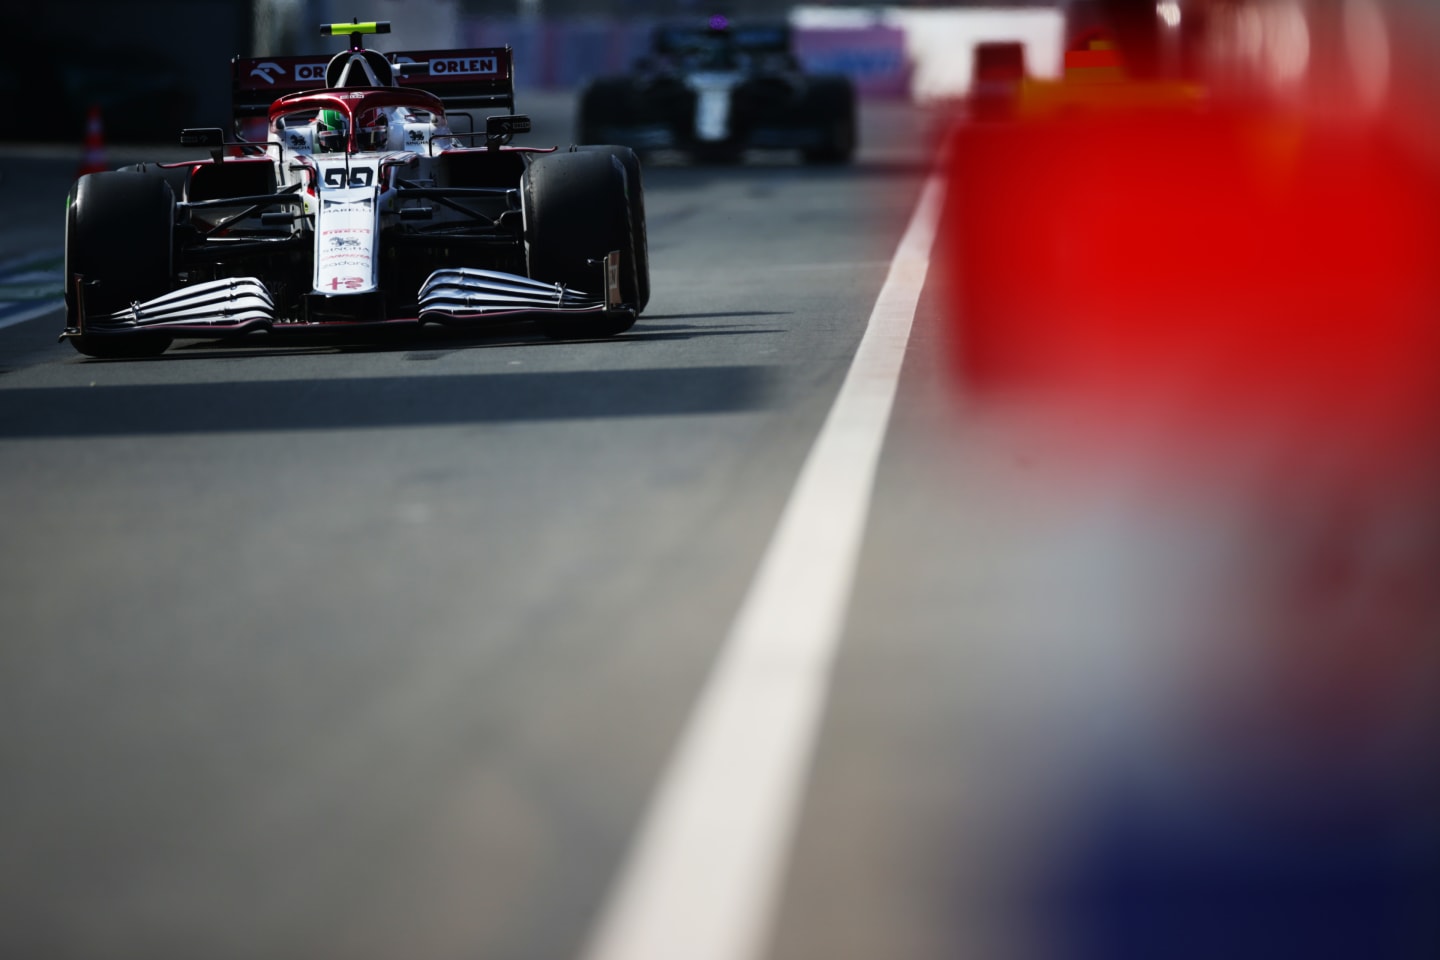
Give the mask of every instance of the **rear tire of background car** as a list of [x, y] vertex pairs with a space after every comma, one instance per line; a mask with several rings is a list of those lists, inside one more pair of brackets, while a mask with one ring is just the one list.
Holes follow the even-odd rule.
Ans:
[[692, 163], [705, 166], [734, 166], [740, 164], [744, 158], [744, 148], [738, 143], [727, 141], [723, 142], [695, 142], [690, 149]]
[[628, 78], [600, 78], [595, 80], [582, 92], [578, 109], [577, 138], [581, 143], [590, 143], [616, 135], [610, 130], [619, 124], [624, 114], [624, 107], [630, 85]]
[[643, 180], [640, 159], [631, 148], [614, 144], [600, 145], [583, 144], [572, 147], [573, 151], [606, 153], [619, 159], [625, 170], [627, 199], [630, 213], [636, 280], [636, 301], [637, 315], [648, 306], [650, 295], [650, 278]]
[[824, 138], [821, 145], [803, 150], [804, 161], [811, 164], [837, 165], [851, 162], [855, 151], [857, 136], [856, 100], [853, 86], [847, 77], [816, 77], [812, 82], [807, 110], [808, 114], [817, 118]]
[[[638, 304], [634, 239], [623, 164], [609, 153], [581, 151], [535, 156], [522, 180], [527, 258], [531, 278], [565, 286], [601, 297], [606, 293], [600, 286], [603, 269], [595, 263], [612, 251], [620, 251], [620, 297], [625, 303]], [[632, 327], [635, 316], [541, 314], [540, 325], [547, 335], [560, 339], [612, 336]]]
[[[78, 326], [80, 306], [74, 279], [78, 273], [85, 281], [84, 305], [87, 316], [106, 315], [170, 291], [172, 283], [172, 240], [175, 202], [171, 185], [162, 177], [132, 172], [105, 172], [86, 175], [77, 180], [67, 200], [65, 264], [65, 296], [67, 327]], [[126, 333], [116, 334], [88, 334], [69, 338], [73, 347], [84, 355], [102, 358], [124, 358], [159, 355], [172, 343], [172, 337], [161, 333]]]

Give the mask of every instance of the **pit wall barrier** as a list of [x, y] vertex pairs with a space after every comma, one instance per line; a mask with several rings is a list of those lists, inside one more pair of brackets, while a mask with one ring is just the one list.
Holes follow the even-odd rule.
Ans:
[[[852, 78], [861, 97], [926, 101], [964, 96], [969, 86], [974, 45], [986, 41], [1020, 41], [1026, 45], [1028, 63], [1034, 76], [1056, 76], [1060, 70], [1064, 18], [1058, 9], [957, 9], [796, 7], [792, 12], [796, 53], [808, 71], [842, 73]], [[597, 18], [561, 20], [460, 16], [457, 46], [511, 45], [515, 50], [517, 89], [573, 89], [598, 76], [629, 72], [636, 59], [647, 53], [654, 21]]]

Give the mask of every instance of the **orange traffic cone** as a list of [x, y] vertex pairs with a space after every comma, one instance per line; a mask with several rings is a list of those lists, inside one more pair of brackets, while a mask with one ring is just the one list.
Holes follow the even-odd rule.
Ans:
[[92, 105], [88, 111], [83, 152], [78, 171], [77, 177], [91, 173], [107, 171], [109, 167], [107, 160], [101, 112], [97, 105]]

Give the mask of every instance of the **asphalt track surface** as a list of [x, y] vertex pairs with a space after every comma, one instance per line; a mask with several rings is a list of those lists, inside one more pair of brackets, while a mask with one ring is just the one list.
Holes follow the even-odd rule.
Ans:
[[[429, 334], [399, 342], [183, 341], [154, 361], [90, 362], [57, 342], [58, 311], [0, 328], [0, 920], [0, 955], [21, 957], [454, 958], [553, 960], [590, 955], [701, 695], [761, 569], [803, 467], [837, 398], [926, 185], [937, 115], [903, 104], [865, 109], [861, 156], [853, 167], [807, 170], [776, 156], [735, 168], [657, 164], [646, 169], [653, 301], [632, 332], [610, 341], [555, 343], [524, 327], [472, 336]], [[965, 446], [932, 274], [919, 293], [871, 490], [863, 498], [853, 579], [839, 597], [833, 657], [815, 675], [821, 697], [815, 740], [792, 758], [796, 807], [763, 842], [774, 876], [754, 906], [749, 947], [709, 951], [725, 958], [948, 958], [978, 935], [969, 894], [983, 832], [972, 825], [977, 777], [963, 743], [979, 701], [972, 640], [983, 610], [985, 521], [965, 508], [968, 462], [1009, 455]], [[72, 160], [14, 149], [0, 159], [0, 260], [58, 250]], [[536, 97], [534, 144], [568, 139], [565, 99]], [[725, 836], [727, 811], [756, 784], [724, 783], [705, 812]], [[696, 862], [681, 897], [705, 903], [715, 878]]]

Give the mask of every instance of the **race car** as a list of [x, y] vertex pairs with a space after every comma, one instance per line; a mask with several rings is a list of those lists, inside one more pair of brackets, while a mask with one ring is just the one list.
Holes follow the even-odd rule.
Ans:
[[[232, 63], [232, 131], [201, 127], [182, 131], [181, 144], [209, 149], [209, 159], [142, 164], [80, 177], [67, 198], [64, 338], [84, 355], [111, 358], [161, 354], [176, 337], [217, 337], [257, 331], [361, 330], [418, 324], [481, 325], [532, 318], [553, 338], [611, 337], [630, 328], [649, 301], [649, 267], [640, 161], [626, 146], [516, 147], [509, 141], [530, 129], [529, 117], [514, 113], [513, 65], [510, 47], [384, 53], [364, 47], [364, 35], [389, 32], [388, 22], [322, 25], [322, 34], [349, 38], [349, 48], [333, 57], [236, 58]], [[499, 109], [478, 131], [465, 109]]]
[[1014, 113], [1024, 120], [1072, 120], [1108, 116], [1145, 114], [1201, 110], [1206, 104], [1206, 94], [1203, 85], [1184, 78], [1137, 76], [1130, 69], [1111, 35], [1106, 30], [1094, 30], [1079, 36], [1065, 52], [1063, 75], [1056, 79], [1025, 78], [1020, 85]]
[[622, 143], [641, 151], [678, 150], [701, 162], [735, 162], [746, 149], [798, 150], [806, 162], [832, 164], [849, 162], [856, 147], [856, 96], [852, 82], [843, 75], [805, 74], [792, 50], [790, 25], [783, 23], [734, 26], [720, 16], [701, 26], [661, 24], [654, 29], [651, 54], [639, 60], [631, 74], [596, 78], [583, 89], [578, 109], [579, 140]]

